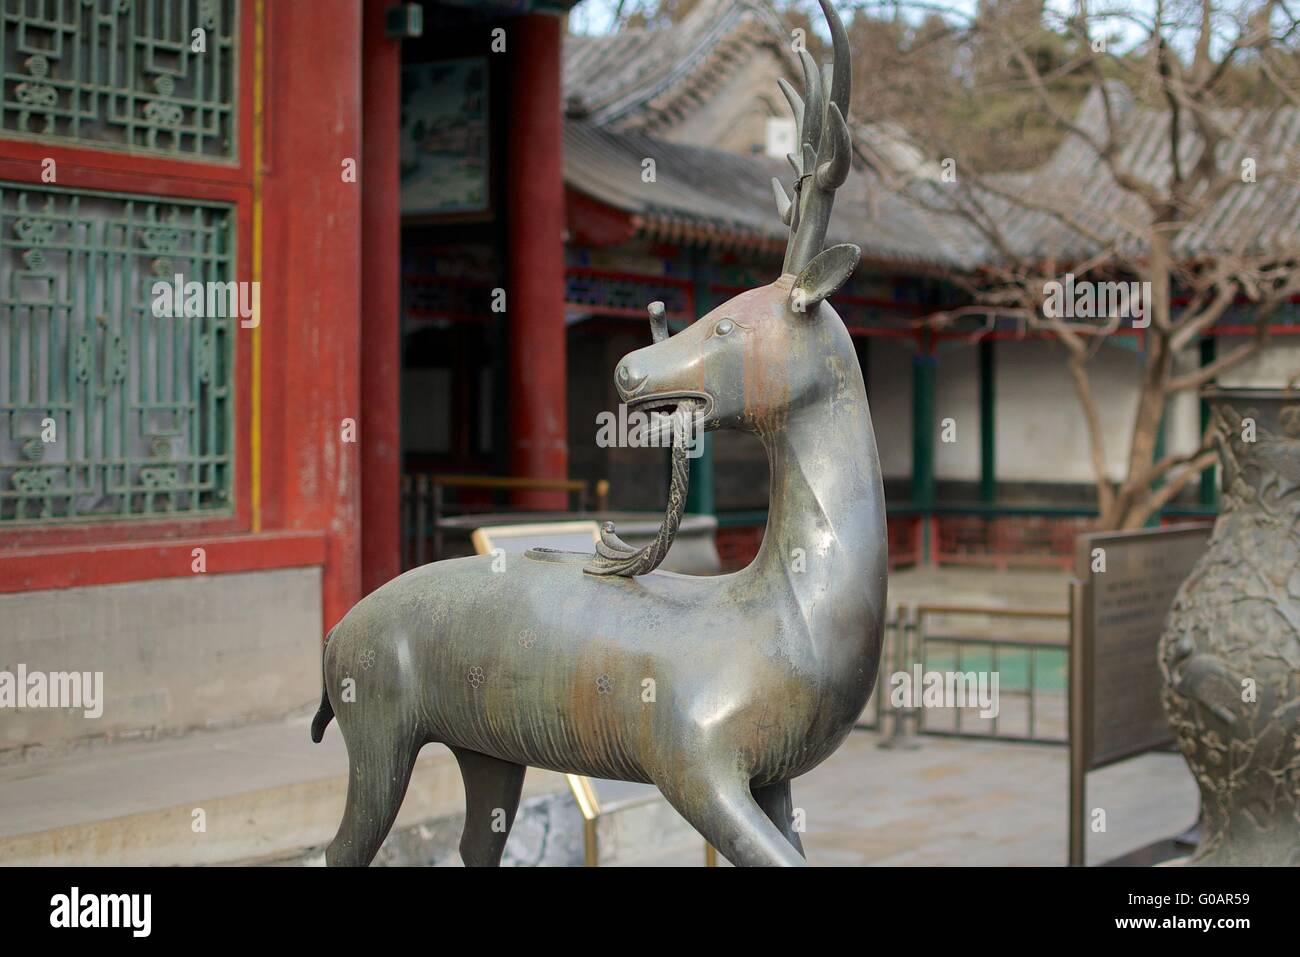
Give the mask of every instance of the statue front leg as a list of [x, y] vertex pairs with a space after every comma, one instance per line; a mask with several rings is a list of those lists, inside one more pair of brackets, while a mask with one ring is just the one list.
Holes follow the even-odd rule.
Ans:
[[806, 862], [794, 845], [757, 802], [744, 775], [717, 765], [702, 767], [698, 765], [657, 783], [665, 797], [704, 838], [735, 866], [806, 866]]
[[459, 747], [450, 747], [460, 766], [466, 793], [466, 817], [460, 845], [462, 859], [466, 867], [495, 867], [499, 865], [519, 804], [526, 767]]
[[806, 859], [799, 834], [793, 827], [793, 807], [790, 781], [786, 781], [770, 785], [751, 788], [754, 800], [795, 849]]

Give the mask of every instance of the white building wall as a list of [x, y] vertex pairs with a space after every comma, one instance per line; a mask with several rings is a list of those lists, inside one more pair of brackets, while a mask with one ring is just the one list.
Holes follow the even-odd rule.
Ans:
[[[1276, 388], [1283, 387], [1300, 373], [1300, 336], [1295, 335], [1279, 336], [1274, 335], [1260, 352], [1219, 376], [1219, 384], [1226, 387], [1243, 387]], [[1218, 347], [1221, 355], [1226, 353], [1243, 340], [1234, 337], [1220, 338]]]
[[[979, 347], [971, 344], [945, 347], [939, 352], [935, 388], [935, 480], [977, 482], [980, 478], [980, 458], [981, 440], [980, 417]], [[952, 429], [946, 432], [945, 421], [949, 419]], [[944, 441], [945, 437], [951, 437], [953, 442]]]
[[[1200, 416], [1201, 402], [1198, 390], [1192, 389], [1183, 391], [1170, 400], [1166, 410], [1164, 454], [1190, 454], [1199, 447], [1201, 435], [1201, 423]], [[1199, 347], [1193, 346], [1175, 357], [1175, 374], [1180, 375], [1194, 371], [1199, 365]], [[1136, 379], [1132, 387], [1135, 401], [1138, 383]]]
[[[1065, 364], [1065, 348], [1052, 340], [998, 341], [995, 346], [995, 408], [997, 481], [1094, 484], [1084, 413]], [[978, 347], [962, 346], [941, 351], [936, 375], [935, 440], [936, 478], [941, 481], [978, 481], [980, 464], [979, 383]], [[913, 345], [909, 341], [872, 338], [866, 380], [884, 477], [904, 480], [911, 475]], [[1143, 356], [1117, 341], [1105, 345], [1087, 366], [1102, 425], [1108, 474], [1115, 482], [1124, 478], [1143, 361]], [[1300, 372], [1300, 338], [1275, 337], [1262, 353], [1219, 377], [1222, 386], [1279, 387]], [[1200, 399], [1193, 389], [1171, 399], [1165, 422], [1165, 454], [1186, 454], [1198, 447], [1200, 436]], [[1198, 349], [1192, 346], [1179, 356], [1175, 367], [1180, 374], [1198, 367]], [[955, 419], [957, 442], [949, 444], [939, 440], [944, 418]], [[1224, 339], [1219, 349], [1231, 349], [1236, 340]]]
[[[1066, 364], [1064, 347], [1054, 341], [999, 342], [996, 347], [996, 449], [998, 480], [1019, 482], [1094, 483], [1086, 420]], [[1103, 347], [1088, 363], [1088, 374], [1102, 427], [1108, 477], [1118, 482], [1125, 474], [1142, 371], [1143, 356], [1116, 342]], [[1165, 424], [1165, 454], [1186, 453], [1196, 448], [1200, 437], [1200, 404], [1194, 389], [1176, 396], [1169, 404]], [[1179, 356], [1175, 367], [1179, 374], [1194, 369], [1198, 361], [1195, 347]]]
[[[1086, 419], [1065, 364], [1065, 348], [1054, 340], [1000, 341], [995, 346], [995, 407], [997, 476], [1003, 482], [1093, 483]], [[1106, 345], [1088, 364], [1090, 379], [1103, 429], [1103, 443], [1109, 477], [1119, 479], [1123, 474], [1141, 368], [1141, 356], [1116, 345]]]
[[145, 733], [166, 733], [278, 717], [320, 697], [322, 616], [320, 568], [312, 567], [223, 574], [215, 572], [177, 578], [21, 592], [0, 596], [0, 667], [13, 671], [20, 662], [31, 672], [102, 672], [102, 714], [87, 718], [86, 709], [28, 708], [6, 711], [0, 721], [0, 752], [33, 745], [58, 746], [79, 739]]

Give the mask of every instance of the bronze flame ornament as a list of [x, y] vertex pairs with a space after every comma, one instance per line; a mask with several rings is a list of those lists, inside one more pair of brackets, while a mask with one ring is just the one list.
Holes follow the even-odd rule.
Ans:
[[873, 690], [880, 654], [886, 591], [886, 521], [880, 469], [861, 371], [847, 329], [826, 300], [855, 270], [861, 250], [848, 244], [823, 249], [835, 192], [848, 174], [850, 62], [845, 30], [828, 0], [819, 0], [830, 26], [835, 58], [823, 71], [803, 52], [804, 94], [781, 84], [796, 116], [800, 149], [789, 157], [794, 173], [792, 196], [775, 181], [779, 211], [790, 232], [782, 275], [769, 285], [744, 292], [671, 337], [651, 309], [652, 344], [623, 358], [614, 379], [622, 401], [644, 411], [672, 409], [706, 429], [740, 429], [759, 435], [767, 450], [771, 475], [768, 523], [758, 557], [742, 571], [712, 578], [652, 571], [681, 506], [671, 501], [663, 534], [644, 552], [634, 552], [607, 528], [596, 555], [524, 554], [497, 571], [489, 555], [442, 561], [411, 570], [358, 602], [329, 635], [323, 657], [324, 695], [311, 732], [317, 742], [336, 715], [350, 754], [350, 780], [343, 821], [325, 856], [330, 865], [368, 865], [398, 812], [416, 756], [425, 743], [442, 742], [456, 755], [465, 781], [467, 810], [460, 849], [466, 865], [498, 865], [515, 815], [526, 767], [654, 784], [705, 839], [736, 865], [803, 865], [805, 857], [794, 825], [790, 781], [824, 761], [847, 736]]
[[1162, 703], [1202, 796], [1201, 841], [1190, 863], [1209, 865], [1300, 865], [1300, 395], [1278, 391], [1217, 389], [1208, 391], [1222, 472], [1222, 506], [1209, 545], [1175, 598], [1158, 651], [1164, 685]]

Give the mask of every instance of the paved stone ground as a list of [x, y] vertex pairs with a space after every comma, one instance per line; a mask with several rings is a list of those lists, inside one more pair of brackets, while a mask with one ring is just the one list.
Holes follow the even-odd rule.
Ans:
[[[806, 812], [805, 848], [812, 866], [1063, 866], [1067, 859], [1067, 753], [1063, 747], [925, 738], [916, 751], [879, 749], [880, 735], [858, 730], [829, 760], [793, 785], [794, 804]], [[1094, 773], [1089, 778], [1089, 807], [1105, 808], [1107, 832], [1087, 835], [1088, 864], [1097, 865], [1186, 829], [1198, 811], [1196, 788], [1180, 756], [1155, 752]], [[696, 841], [635, 861], [649, 866], [702, 866], [702, 855]]]
[[[858, 731], [826, 763], [794, 783], [794, 802], [807, 811], [806, 849], [813, 865], [1063, 865], [1066, 860], [1068, 780], [1068, 751], [1062, 746], [1015, 744], [923, 737], [917, 751], [881, 749], [878, 734]], [[1187, 828], [1197, 812], [1197, 790], [1180, 755], [1154, 752], [1089, 775], [1088, 807], [1105, 809], [1107, 831], [1088, 835], [1088, 864], [1098, 864]]]

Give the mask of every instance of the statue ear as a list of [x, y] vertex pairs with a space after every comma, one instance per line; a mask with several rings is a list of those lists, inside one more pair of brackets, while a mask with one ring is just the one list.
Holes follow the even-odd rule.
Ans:
[[861, 254], [860, 248], [852, 244], [840, 244], [825, 249], [803, 268], [795, 280], [790, 295], [791, 309], [797, 313], [810, 313], [815, 311], [819, 303], [839, 289], [852, 273], [858, 264]]

